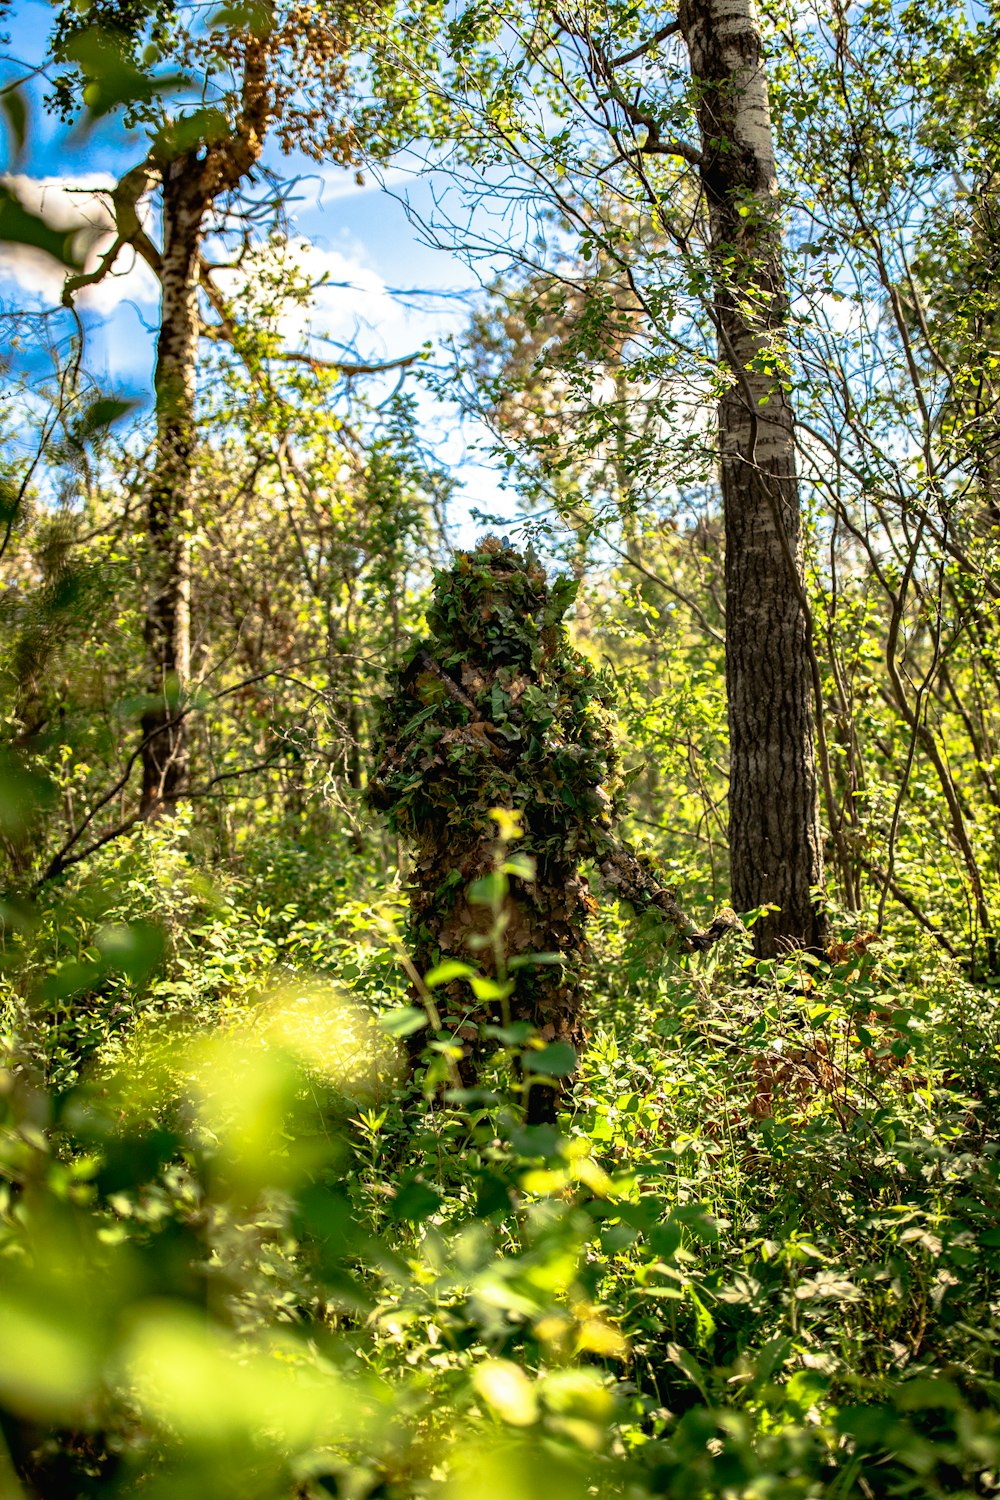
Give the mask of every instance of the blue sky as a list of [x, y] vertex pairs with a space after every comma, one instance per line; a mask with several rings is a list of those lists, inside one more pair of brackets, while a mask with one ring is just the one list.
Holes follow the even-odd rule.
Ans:
[[[289, 209], [294, 235], [305, 240], [304, 259], [309, 272], [327, 276], [308, 327], [290, 326], [289, 335], [300, 347], [312, 336], [328, 335], [355, 348], [358, 359], [390, 359], [462, 331], [479, 284], [477, 275], [457, 257], [423, 243], [400, 200], [405, 197], [421, 215], [433, 211], [433, 188], [425, 177], [390, 166], [384, 189], [370, 173], [360, 186], [351, 170], [281, 155], [272, 142], [266, 146], [264, 162], [284, 178], [301, 177]], [[30, 190], [56, 220], [104, 222], [91, 190], [107, 185], [144, 156], [144, 137], [110, 121], [79, 141], [43, 109], [44, 86], [39, 79], [27, 89], [31, 111], [26, 153], [19, 162], [4, 161], [3, 167], [37, 183]], [[138, 396], [148, 393], [155, 349], [157, 290], [152, 273], [123, 254], [115, 277], [86, 295], [81, 309], [88, 331], [88, 366], [103, 382]], [[457, 477], [463, 492], [454, 517], [464, 538], [471, 530], [465, 514], [468, 504], [510, 511], [512, 501], [498, 492], [497, 470], [478, 461], [469, 448], [485, 441], [485, 434], [458, 422], [455, 410], [420, 395], [421, 429]], [[0, 252], [0, 298], [9, 307], [57, 303], [60, 278], [27, 252]], [[10, 58], [37, 67], [45, 62], [53, 9], [37, 0], [20, 0], [6, 26], [11, 35]], [[3, 82], [18, 74], [10, 59], [0, 66]]]

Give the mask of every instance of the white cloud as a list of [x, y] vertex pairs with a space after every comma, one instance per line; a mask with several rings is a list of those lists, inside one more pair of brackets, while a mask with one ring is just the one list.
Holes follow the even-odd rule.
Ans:
[[[51, 227], [66, 232], [79, 231], [81, 248], [88, 247], [83, 270], [92, 271], [114, 241], [113, 218], [107, 195], [116, 181], [107, 173], [94, 173], [73, 177], [33, 178], [21, 175], [0, 178], [28, 210], [41, 215]], [[120, 253], [113, 269], [100, 282], [79, 292], [77, 306], [106, 315], [127, 299], [147, 304], [158, 300], [159, 288], [154, 274], [129, 246]], [[0, 243], [0, 276], [15, 283], [20, 291], [48, 303], [59, 303], [65, 278], [63, 270], [50, 258], [29, 246]]]
[[408, 305], [388, 289], [383, 279], [366, 261], [363, 251], [353, 246], [348, 253], [338, 249], [322, 249], [312, 244], [304, 252], [304, 267], [308, 275], [325, 275], [324, 285], [318, 286], [309, 319], [312, 333], [325, 333], [346, 343], [364, 357], [396, 357], [418, 347], [426, 340], [438, 337], [443, 332], [440, 310], [420, 305]]
[[296, 201], [300, 212], [322, 210], [333, 202], [400, 187], [413, 181], [413, 173], [394, 167], [375, 170], [367, 167], [359, 183], [355, 169], [332, 164], [325, 164], [302, 174], [300, 185], [303, 195]]
[[[277, 314], [274, 326], [285, 348], [310, 351], [318, 357], [373, 362], [395, 359], [418, 350], [426, 340], [434, 340], [466, 317], [463, 309], [437, 306], [438, 298], [404, 301], [390, 290], [380, 274], [369, 265], [363, 248], [349, 243], [342, 248], [324, 248], [304, 238], [293, 239], [283, 249], [287, 265], [315, 289], [303, 304], [289, 298]], [[255, 317], [270, 297], [267, 263], [276, 264], [280, 252], [264, 252], [264, 259], [247, 270], [219, 270], [214, 279], [225, 296], [235, 300], [239, 318]]]

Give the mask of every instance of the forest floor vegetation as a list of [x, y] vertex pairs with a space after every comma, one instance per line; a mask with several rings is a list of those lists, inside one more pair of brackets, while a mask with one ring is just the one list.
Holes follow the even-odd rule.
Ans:
[[426, 1089], [405, 1082], [394, 1036], [414, 1025], [410, 982], [398, 959], [399, 888], [362, 903], [301, 848], [278, 845], [228, 878], [200, 870], [184, 820], [148, 827], [111, 847], [8, 945], [3, 1072], [0, 1392], [10, 1495], [505, 1497], [981, 1496], [1000, 1492], [1000, 1422], [996, 1408], [1000, 1080], [1000, 993], [968, 979], [936, 949], [844, 930], [824, 960], [800, 953], [754, 965], [740, 942], [673, 962], [645, 929], [605, 915], [596, 933], [586, 1001], [588, 1039], [556, 1126], [525, 1127], [504, 1051], [475, 1091], [433, 1082], [434, 1039]]

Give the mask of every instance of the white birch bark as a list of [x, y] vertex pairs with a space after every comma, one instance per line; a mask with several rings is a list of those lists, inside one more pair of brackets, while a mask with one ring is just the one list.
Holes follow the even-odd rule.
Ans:
[[719, 405], [719, 437], [726, 534], [727, 670], [730, 734], [730, 848], [733, 903], [741, 912], [773, 901], [780, 909], [755, 929], [757, 952], [768, 957], [790, 943], [817, 945], [823, 933], [813, 894], [823, 876], [802, 554], [800, 501], [795, 466], [793, 415], [787, 390], [785, 326], [787, 299], [783, 275], [777, 175], [761, 37], [752, 0], [683, 0], [678, 20], [688, 49], [701, 139], [700, 175], [708, 206], [719, 355], [732, 380]]

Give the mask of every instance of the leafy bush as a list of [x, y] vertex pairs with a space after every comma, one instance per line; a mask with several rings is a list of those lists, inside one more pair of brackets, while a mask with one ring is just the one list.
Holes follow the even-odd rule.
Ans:
[[503, 1084], [471, 1101], [407, 1095], [380, 1014], [392, 1025], [408, 997], [393, 954], [390, 892], [379, 913], [355, 903], [312, 917], [306, 890], [290, 910], [259, 907], [252, 884], [207, 882], [186, 856], [183, 828], [150, 828], [107, 855], [101, 878], [62, 895], [10, 949], [2, 1159], [3, 1340], [0, 1381], [10, 1492], [28, 1495], [425, 1495], [820, 1496], [989, 1495], [1000, 1489], [995, 1318], [1000, 1265], [996, 999], [929, 955], [848, 935], [825, 962], [800, 956], [748, 972], [738, 951], [643, 973], [627, 959], [639, 939], [609, 917], [595, 945], [594, 1022], [572, 1098], [557, 1127], [525, 1127]]

